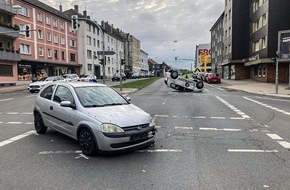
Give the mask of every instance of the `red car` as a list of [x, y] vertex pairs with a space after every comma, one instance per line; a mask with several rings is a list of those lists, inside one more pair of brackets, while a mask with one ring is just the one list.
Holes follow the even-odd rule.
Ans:
[[219, 74], [212, 73], [208, 73], [205, 79], [206, 82], [209, 83], [220, 83], [221, 82], [221, 78], [220, 78]]

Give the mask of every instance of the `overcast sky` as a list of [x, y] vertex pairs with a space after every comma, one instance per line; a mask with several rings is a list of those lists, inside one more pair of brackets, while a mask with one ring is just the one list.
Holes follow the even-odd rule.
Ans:
[[[210, 43], [210, 29], [222, 13], [224, 9], [224, 0], [41, 0], [57, 9], [58, 9], [61, 2], [64, 11], [72, 8], [76, 5], [79, 5], [79, 12], [82, 13], [86, 9], [92, 20], [96, 20], [99, 24], [103, 20], [127, 33], [131, 34], [140, 40], [142, 50], [149, 54], [149, 58], [153, 59], [159, 63], [165, 62], [175, 68], [185, 68], [190, 69], [192, 61], [183, 59], [194, 59], [195, 55], [195, 47], [199, 44]], [[179, 58], [175, 62], [175, 57]]]

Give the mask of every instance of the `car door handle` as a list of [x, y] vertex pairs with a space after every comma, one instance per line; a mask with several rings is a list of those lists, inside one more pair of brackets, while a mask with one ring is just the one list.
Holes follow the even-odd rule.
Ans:
[[53, 110], [53, 106], [50, 106], [50, 110]]

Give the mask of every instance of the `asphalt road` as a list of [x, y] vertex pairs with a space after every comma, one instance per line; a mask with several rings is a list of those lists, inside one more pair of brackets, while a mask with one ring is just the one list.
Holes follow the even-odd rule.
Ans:
[[218, 84], [208, 85], [202, 93], [178, 92], [165, 86], [163, 80], [161, 79], [147, 87], [130, 94], [133, 103], [151, 114], [156, 119], [158, 130], [155, 145], [150, 148], [128, 153], [113, 155], [101, 155], [94, 157], [83, 156], [79, 150], [77, 142], [52, 130], [48, 130], [46, 135], [38, 135], [34, 132], [32, 111], [35, 95], [25, 91], [12, 93], [0, 94], [0, 189], [98, 189], [102, 190], [155, 189], [162, 190], [172, 189], [225, 190], [246, 189], [271, 189], [288, 190], [290, 186], [290, 156], [289, 152], [290, 142], [289, 124], [290, 120], [290, 101], [281, 99], [267, 97], [218, 88]]

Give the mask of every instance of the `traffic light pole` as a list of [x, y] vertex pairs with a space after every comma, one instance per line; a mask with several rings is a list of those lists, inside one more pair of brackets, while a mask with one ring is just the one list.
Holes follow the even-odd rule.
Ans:
[[276, 52], [275, 59], [276, 69], [275, 84], [276, 94], [278, 94], [278, 68], [279, 58], [278, 54], [279, 56], [278, 52]]
[[102, 38], [103, 42], [102, 47], [103, 53], [102, 51], [103, 61], [104, 59], [103, 64], [103, 84], [105, 84], [105, 62], [106, 64], [105, 55], [105, 43], [104, 45], [105, 41], [105, 34], [100, 27], [100, 31], [101, 30], [103, 34]]

